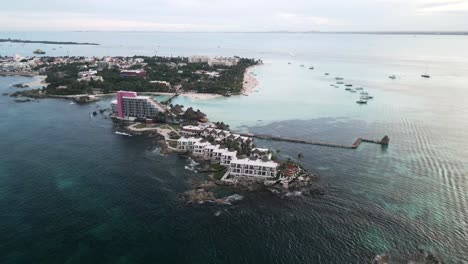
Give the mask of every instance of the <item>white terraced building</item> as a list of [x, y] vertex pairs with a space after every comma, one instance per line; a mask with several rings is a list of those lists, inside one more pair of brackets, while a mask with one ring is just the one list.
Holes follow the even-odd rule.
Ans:
[[211, 145], [209, 142], [199, 142], [194, 145], [194, 147], [193, 154], [197, 156], [203, 156], [204, 154], [204, 150], [206, 146]]
[[203, 139], [201, 138], [193, 138], [195, 137], [188, 138], [182, 137], [177, 140], [177, 149], [183, 151], [194, 151], [195, 145], [197, 143], [201, 141]]
[[251, 177], [272, 178], [276, 176], [279, 164], [273, 161], [267, 160], [269, 161], [263, 161], [259, 159], [254, 160], [247, 158], [243, 159], [235, 159], [230, 162], [229, 167], [229, 174], [233, 176]]
[[236, 159], [237, 155], [237, 151], [227, 151], [221, 154], [221, 161], [220, 159], [221, 165], [228, 166], [230, 164], [232, 160]]
[[220, 145], [212, 145], [211, 144], [207, 145], [204, 149], [204, 156], [208, 158], [213, 158], [214, 151], [219, 149]]

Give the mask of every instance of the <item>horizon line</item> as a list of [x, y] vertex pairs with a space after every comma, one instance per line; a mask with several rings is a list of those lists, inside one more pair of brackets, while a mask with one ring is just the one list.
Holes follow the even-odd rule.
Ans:
[[406, 30], [402, 31], [396, 30], [382, 30], [384, 31], [373, 30], [355, 31], [357, 30], [343, 31], [327, 31], [311, 30], [305, 31], [283, 30], [255, 31], [177, 31], [155, 30], [35, 30], [29, 31], [23, 30], [15, 31], [2, 31], [5, 33], [17, 33], [44, 32], [84, 32], [110, 32], [133, 33], [245, 33], [268, 34], [278, 33], [301, 34], [380, 34], [403, 35], [468, 35], [468, 31], [430, 30]]

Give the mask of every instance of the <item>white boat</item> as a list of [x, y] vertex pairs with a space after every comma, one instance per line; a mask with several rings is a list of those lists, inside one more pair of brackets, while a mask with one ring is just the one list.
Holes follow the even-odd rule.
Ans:
[[368, 95], [368, 92], [360, 92], [361, 95]]
[[394, 75], [389, 76], [390, 79], [396, 79], [398, 78]]
[[355, 90], [363, 90], [363, 88], [361, 87], [356, 87]]
[[120, 135], [131, 137], [132, 135], [127, 133], [116, 131], [115, 130], [115, 134]]

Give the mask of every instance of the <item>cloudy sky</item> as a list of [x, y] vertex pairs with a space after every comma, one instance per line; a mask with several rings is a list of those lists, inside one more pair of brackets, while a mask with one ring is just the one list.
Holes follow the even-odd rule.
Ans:
[[468, 0], [296, 0], [98, 0], [17, 0], [4, 2], [0, 11], [0, 31], [75, 30], [117, 30], [126, 31], [130, 30], [153, 31], [274, 31], [278, 30], [301, 31], [315, 30], [322, 31], [468, 31]]

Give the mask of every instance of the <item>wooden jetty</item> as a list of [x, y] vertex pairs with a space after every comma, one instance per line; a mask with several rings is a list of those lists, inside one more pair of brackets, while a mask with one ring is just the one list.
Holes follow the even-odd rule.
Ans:
[[361, 138], [357, 138], [352, 145], [338, 144], [334, 143], [317, 141], [313, 141], [284, 137], [268, 135], [261, 134], [245, 133], [237, 133], [242, 136], [243, 136], [256, 138], [270, 140], [288, 142], [294, 143], [314, 145], [330, 147], [350, 149], [357, 149], [362, 142], [368, 143], [379, 144], [385, 146], [389, 145], [389, 138], [386, 134], [381, 140], [376, 140]]

